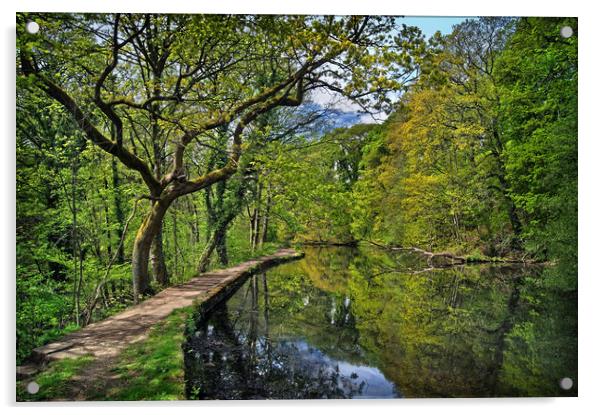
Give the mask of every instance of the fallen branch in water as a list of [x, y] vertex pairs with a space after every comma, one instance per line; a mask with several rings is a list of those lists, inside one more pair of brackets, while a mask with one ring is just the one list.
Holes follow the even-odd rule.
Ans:
[[470, 261], [467, 258], [455, 255], [451, 253], [447, 252], [434, 253], [429, 251], [414, 247], [406, 248], [408, 249], [403, 248], [395, 249], [395, 247], [391, 250], [407, 250], [419, 253], [427, 257], [427, 263], [430, 267], [441, 266], [433, 263], [433, 260], [436, 260], [438, 258], [443, 258], [450, 261], [442, 266], [447, 266], [464, 264]]
[[300, 242], [301, 245], [312, 246], [334, 246], [353, 247], [357, 246], [358, 242], [358, 241], [337, 242], [329, 241], [323, 241], [308, 240]]
[[[371, 241], [366, 241], [371, 244], [384, 249], [392, 251], [407, 251], [419, 253], [427, 257], [427, 264], [431, 267], [443, 267], [466, 264], [470, 263], [474, 264], [479, 263], [507, 263], [530, 264], [538, 263], [537, 262], [523, 258], [521, 259], [502, 258], [482, 257], [474, 257], [460, 256], [447, 252], [431, 252], [415, 247], [401, 247], [381, 245], [381, 244]], [[436, 264], [438, 258], [441, 258], [447, 261], [442, 264]]]

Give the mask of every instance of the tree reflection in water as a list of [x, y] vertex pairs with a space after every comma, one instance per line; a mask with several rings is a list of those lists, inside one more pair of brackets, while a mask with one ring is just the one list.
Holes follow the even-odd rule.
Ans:
[[[196, 332], [190, 336], [185, 347], [187, 372], [186, 384], [188, 397], [194, 399], [292, 399], [343, 398], [361, 397], [365, 394], [368, 379], [375, 381], [371, 388], [386, 397], [395, 397], [393, 386], [380, 375], [381, 379], [369, 370], [332, 359], [317, 349], [300, 340], [271, 340], [269, 332], [269, 294], [266, 275], [250, 277], [244, 302], [233, 312], [229, 313], [228, 304], [224, 303], [214, 310], [209, 318], [199, 321]], [[259, 301], [263, 293], [263, 314], [259, 309]], [[339, 313], [335, 312], [336, 317], [340, 319]], [[259, 279], [263, 282], [260, 289]]]
[[[577, 344], [576, 293], [555, 286], [555, 270], [538, 267], [470, 266], [416, 273], [425, 265], [416, 256], [371, 249], [329, 248], [307, 248], [305, 259], [268, 270], [266, 274], [251, 277], [231, 298], [198, 324], [185, 346], [187, 396], [194, 399], [265, 399], [380, 397], [577, 396]], [[567, 392], [559, 388], [558, 380], [570, 376], [575, 382], [575, 387]]]

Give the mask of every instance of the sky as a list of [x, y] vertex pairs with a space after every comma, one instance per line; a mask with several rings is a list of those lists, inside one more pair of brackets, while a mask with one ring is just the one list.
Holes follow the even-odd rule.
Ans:
[[437, 30], [441, 31], [443, 35], [451, 33], [453, 25], [458, 24], [467, 19], [467, 17], [444, 17], [422, 16], [406, 16], [399, 19], [400, 23], [404, 23], [409, 26], [416, 26], [421, 29], [427, 39], [434, 34]]
[[[358, 106], [350, 101], [342, 98], [336, 94], [331, 92], [319, 89], [313, 92], [312, 101], [323, 106], [328, 106], [343, 112], [339, 115], [338, 126], [351, 125], [361, 122], [368, 123], [383, 121], [386, 116], [383, 114], [378, 116], [376, 121], [372, 116], [365, 114], [357, 114]], [[454, 25], [466, 20], [466, 17], [451, 17], [419, 16], [405, 16], [398, 19], [398, 25], [404, 23], [409, 26], [416, 26], [421, 29], [426, 39], [432, 36], [436, 31], [440, 31], [443, 35], [451, 33]]]

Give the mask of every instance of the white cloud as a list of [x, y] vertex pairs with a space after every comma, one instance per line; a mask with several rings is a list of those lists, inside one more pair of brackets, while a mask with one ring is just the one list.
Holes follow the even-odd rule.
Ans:
[[339, 111], [346, 113], [354, 113], [358, 114], [360, 123], [370, 124], [381, 123], [387, 118], [387, 114], [383, 112], [372, 114], [365, 113], [360, 106], [351, 100], [337, 93], [324, 88], [319, 88], [314, 90], [313, 90], [309, 98], [310, 101], [326, 108]]

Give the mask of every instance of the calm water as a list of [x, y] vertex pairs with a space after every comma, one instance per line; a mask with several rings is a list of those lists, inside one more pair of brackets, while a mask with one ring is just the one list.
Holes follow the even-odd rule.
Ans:
[[[577, 292], [560, 289], [557, 281], [568, 277], [555, 275], [553, 270], [539, 267], [471, 266], [429, 271], [420, 255], [393, 254], [374, 248], [306, 248], [304, 259], [275, 267], [249, 278], [234, 295], [191, 329], [185, 346], [186, 388], [189, 399], [389, 398], [418, 397], [560, 396], [577, 396]], [[566, 377], [573, 378], [574, 387], [567, 391], [559, 387], [559, 380]]]

